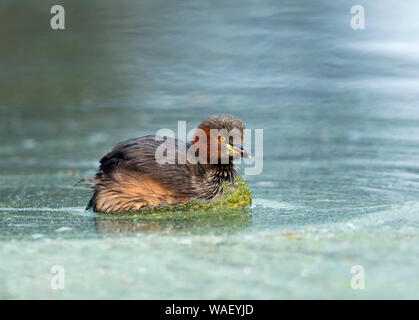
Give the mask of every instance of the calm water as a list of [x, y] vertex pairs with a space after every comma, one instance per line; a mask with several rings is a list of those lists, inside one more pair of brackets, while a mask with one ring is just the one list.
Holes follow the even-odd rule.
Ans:
[[[360, 1], [366, 12], [366, 30], [356, 31], [350, 28], [352, 1], [239, 1], [187, 1], [124, 1], [62, 1], [67, 13], [66, 31], [52, 31], [49, 27], [49, 1], [2, 1], [0, 13], [0, 298], [404, 298], [419, 298], [419, 213], [419, 26], [417, 1]], [[249, 128], [264, 128], [264, 169], [261, 175], [247, 177], [255, 199], [249, 215], [225, 220], [212, 218], [149, 224], [126, 220], [111, 220], [83, 211], [90, 194], [88, 189], [74, 185], [82, 176], [93, 175], [102, 154], [124, 139], [155, 133], [159, 128], [177, 129], [177, 120], [187, 120], [189, 129], [213, 113], [231, 113], [243, 119]], [[66, 274], [65, 290], [53, 291], [50, 286], [52, 265], [64, 266]], [[365, 290], [351, 290], [351, 267], [361, 264], [365, 271]]]

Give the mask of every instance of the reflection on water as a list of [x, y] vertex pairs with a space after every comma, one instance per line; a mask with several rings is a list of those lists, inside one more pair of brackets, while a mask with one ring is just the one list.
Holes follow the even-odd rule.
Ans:
[[246, 212], [239, 210], [234, 211], [220, 212], [209, 212], [205, 214], [198, 213], [181, 214], [177, 213], [172, 214], [168, 213], [163, 216], [151, 218], [146, 217], [142, 218], [117, 217], [104, 215], [99, 215], [94, 219], [99, 233], [104, 234], [120, 234], [145, 232], [162, 233], [168, 235], [191, 234], [233, 234], [240, 231], [244, 231], [251, 226], [252, 216]]
[[[363, 264], [370, 278], [363, 297], [417, 297], [417, 271], [412, 267], [418, 264], [417, 220], [419, 185], [419, 113], [417, 108], [419, 71], [417, 1], [410, 0], [396, 6], [392, 1], [361, 1], [366, 13], [366, 31], [354, 31], [350, 27], [352, 1], [240, 1], [175, 1], [61, 1], [67, 12], [66, 31], [53, 31], [49, 29], [50, 2], [6, 0], [0, 4], [0, 235], [3, 245], [0, 253], [0, 296], [24, 297], [23, 291], [39, 297], [52, 296], [37, 276], [48, 270], [47, 260], [65, 264], [79, 276], [63, 296], [172, 298], [204, 296], [208, 298], [321, 297], [359, 298], [345, 283], [353, 264]], [[212, 113], [231, 113], [243, 119], [249, 128], [264, 128], [264, 170], [261, 175], [248, 177], [255, 201], [251, 216], [216, 220], [204, 219], [159, 223], [111, 220], [83, 212], [90, 190], [74, 185], [81, 177], [93, 174], [101, 155], [122, 140], [155, 132], [162, 128], [177, 129], [177, 120], [187, 120], [188, 130]], [[120, 282], [122, 273], [132, 285], [133, 291], [123, 291]], [[14, 279], [22, 279], [22, 270], [29, 270], [28, 278], [37, 280], [17, 283]], [[199, 245], [186, 248], [177, 245], [183, 238]], [[90, 268], [100, 270], [86, 279], [82, 275]], [[290, 232], [304, 234], [303, 238], [283, 237]], [[226, 244], [213, 251], [211, 240]], [[145, 230], [145, 239], [132, 236]], [[29, 255], [32, 261], [29, 269], [24, 261]], [[83, 260], [87, 266], [73, 262]]]

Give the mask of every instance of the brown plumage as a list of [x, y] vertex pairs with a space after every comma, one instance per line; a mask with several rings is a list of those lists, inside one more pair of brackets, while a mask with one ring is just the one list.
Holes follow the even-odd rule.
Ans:
[[[132, 211], [147, 207], [151, 207], [163, 204], [183, 203], [191, 199], [211, 199], [221, 193], [220, 187], [225, 182], [233, 182], [237, 174], [233, 159], [249, 156], [242, 146], [244, 125], [241, 121], [231, 116], [212, 116], [199, 125], [193, 139], [190, 144], [173, 138], [153, 136], [149, 136], [128, 140], [120, 143], [100, 160], [100, 166], [95, 178], [86, 178], [85, 181], [90, 184], [93, 190], [93, 195], [86, 209], [93, 208], [94, 211], [107, 213], [114, 212]], [[217, 136], [209, 133], [214, 130], [222, 130]], [[162, 161], [162, 155], [166, 161]]]

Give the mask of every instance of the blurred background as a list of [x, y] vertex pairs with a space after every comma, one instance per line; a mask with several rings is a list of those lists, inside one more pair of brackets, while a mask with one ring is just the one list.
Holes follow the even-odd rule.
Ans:
[[[143, 0], [139, 1], [59, 1], [65, 7], [65, 30], [50, 29], [50, 9], [57, 1], [1, 1], [0, 10], [0, 298], [268, 298], [418, 298], [419, 127], [419, 26], [417, 1], [277, 1], [192, 1]], [[190, 130], [211, 113], [230, 113], [242, 119], [250, 129], [264, 128], [264, 169], [261, 175], [247, 177], [254, 200], [248, 216], [226, 220], [173, 221], [163, 224], [139, 224], [135, 221], [111, 221], [83, 211], [91, 193], [86, 187], [73, 185], [84, 176], [93, 175], [100, 157], [121, 140], [154, 133], [161, 128], [177, 129], [177, 120], [186, 120]], [[50, 289], [51, 265], [64, 265], [67, 274], [65, 290]], [[353, 30], [350, 24], [352, 5], [365, 7], [365, 30]], [[365, 267], [366, 289], [351, 289], [352, 265]]]

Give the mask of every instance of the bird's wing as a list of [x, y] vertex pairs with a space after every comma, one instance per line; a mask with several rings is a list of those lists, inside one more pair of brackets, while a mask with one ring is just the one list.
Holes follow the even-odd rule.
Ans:
[[144, 137], [127, 140], [120, 143], [100, 160], [100, 166], [97, 174], [96, 179], [100, 178], [104, 175], [111, 175], [117, 168], [124, 168], [136, 171], [147, 176], [151, 176], [155, 179], [171, 186], [177, 187], [187, 194], [193, 194], [191, 183], [191, 175], [196, 175], [196, 167], [191, 173], [191, 166], [187, 164], [186, 160], [187, 156], [186, 154], [189, 144], [179, 140], [172, 138], [153, 136], [146, 136]]

